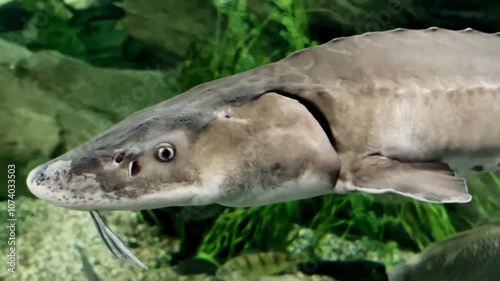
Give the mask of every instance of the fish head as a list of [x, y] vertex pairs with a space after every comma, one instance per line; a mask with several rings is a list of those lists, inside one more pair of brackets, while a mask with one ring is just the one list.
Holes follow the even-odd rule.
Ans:
[[34, 195], [51, 203], [67, 208], [81, 210], [130, 210], [151, 209], [172, 206], [195, 206], [216, 203], [228, 206], [253, 206], [312, 197], [328, 193], [332, 190], [340, 171], [340, 161], [327, 135], [312, 114], [299, 101], [274, 93], [265, 93], [253, 99], [237, 103], [206, 103], [175, 98], [135, 113], [93, 139], [51, 161], [33, 169], [27, 179], [27, 185]]

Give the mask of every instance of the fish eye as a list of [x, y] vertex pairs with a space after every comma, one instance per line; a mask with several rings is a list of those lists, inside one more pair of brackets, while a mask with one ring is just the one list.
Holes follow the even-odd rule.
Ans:
[[155, 153], [156, 158], [160, 161], [165, 162], [171, 161], [175, 156], [176, 152], [174, 145], [169, 143], [162, 143], [158, 145], [157, 145]]

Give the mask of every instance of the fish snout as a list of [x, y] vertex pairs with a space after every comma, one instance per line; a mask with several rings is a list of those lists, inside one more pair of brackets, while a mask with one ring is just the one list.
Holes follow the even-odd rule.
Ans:
[[38, 166], [31, 170], [27, 177], [26, 182], [28, 188], [34, 195], [38, 197], [42, 197], [47, 191], [47, 187], [46, 182], [51, 178], [47, 178], [46, 171], [46, 170], [48, 166], [47, 164], [43, 164]]
[[56, 187], [60, 185], [63, 180], [67, 175], [70, 168], [71, 161], [58, 160], [58, 161], [51, 162], [40, 165], [34, 168], [27, 176], [26, 183], [30, 191], [36, 196], [42, 199], [47, 199], [51, 192], [51, 189]]
[[45, 181], [46, 177], [45, 170], [46, 170], [48, 165], [46, 164], [42, 164], [33, 169], [32, 169], [27, 178], [27, 184], [28, 186], [32, 186], [41, 184]]
[[[72, 168], [72, 161], [60, 159], [55, 160], [35, 167], [28, 175], [26, 179], [26, 183], [28, 188], [32, 194], [41, 199], [57, 205], [64, 205], [68, 203], [78, 195], [79, 195], [75, 187], [75, 179], [77, 179], [73, 173]], [[80, 185], [87, 184], [86, 182], [80, 180]]]

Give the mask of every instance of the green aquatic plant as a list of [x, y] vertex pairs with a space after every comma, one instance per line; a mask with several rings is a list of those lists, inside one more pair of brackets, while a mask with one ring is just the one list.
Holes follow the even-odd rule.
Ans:
[[344, 233], [340, 236], [344, 236], [348, 231], [352, 225], [351, 220], [339, 218], [338, 214], [341, 210], [346, 209], [350, 202], [351, 202], [347, 196], [337, 196], [334, 194], [331, 195], [327, 195], [322, 198], [322, 207], [312, 220], [308, 227], [317, 231], [320, 235], [325, 234], [332, 231], [334, 229], [341, 229], [338, 233]]
[[21, 3], [25, 9], [33, 13], [33, 16], [26, 21], [22, 34], [27, 42], [28, 47], [33, 50], [48, 49], [56, 50], [68, 55], [78, 57], [82, 57], [85, 53], [85, 47], [79, 35], [83, 27], [70, 24], [73, 17], [72, 12], [66, 7], [62, 1], [52, 0], [45, 1], [33, 0], [22, 0]]
[[269, 63], [271, 58], [266, 56], [255, 47], [267, 22], [258, 20], [256, 16], [248, 13], [246, 0], [230, 1], [214, 0], [213, 2], [217, 12], [217, 17], [215, 35], [215, 39], [195, 43], [188, 51], [180, 72], [178, 82], [180, 91], [184, 91], [201, 83], [213, 80], [250, 69], [263, 64]]
[[354, 193], [347, 195], [341, 195], [335, 194], [324, 196], [322, 207], [309, 226], [321, 235], [330, 232], [334, 232], [346, 239], [359, 239], [359, 237], [367, 237], [381, 241], [386, 241], [386, 228], [398, 227], [404, 230], [404, 234], [416, 244], [420, 250], [430, 243], [448, 236], [454, 234], [455, 230], [447, 211], [445, 205], [431, 204], [406, 200], [396, 203], [388, 201], [387, 204], [381, 197], [376, 200], [377, 195], [361, 193]]
[[358, 239], [361, 237], [367, 237], [375, 240], [384, 241], [384, 231], [387, 226], [401, 224], [401, 219], [397, 216], [386, 206], [382, 203], [376, 201], [374, 195], [363, 193], [354, 193], [346, 195], [335, 194], [327, 195], [322, 197], [322, 206], [316, 215], [306, 227], [316, 230], [318, 238], [328, 233], [335, 233], [344, 239]]
[[198, 253], [198, 257], [203, 258], [211, 257], [214, 258], [228, 258], [236, 256], [241, 252], [257, 250], [266, 251], [264, 250], [284, 251], [290, 242], [287, 238], [289, 233], [293, 230], [293, 224], [299, 221], [300, 209], [300, 201], [290, 202], [259, 207], [245, 208], [228, 208], [219, 217], [209, 233], [205, 236]]
[[307, 35], [308, 26], [309, 22], [308, 11], [306, 8], [304, 1], [284, 0], [276, 0], [271, 2], [275, 7], [269, 12], [269, 17], [273, 22], [278, 23], [281, 27], [278, 33], [290, 46], [292, 51], [300, 50], [317, 44], [317, 42], [312, 41]]
[[470, 190], [474, 197], [473, 202], [477, 213], [476, 217], [469, 218], [475, 222], [483, 220], [495, 219], [500, 217], [500, 173], [496, 172], [497, 173], [484, 173], [468, 178]]
[[215, 39], [196, 43], [188, 50], [178, 78], [179, 91], [184, 91], [202, 83], [245, 71], [271, 62], [281, 58], [297, 50], [318, 44], [308, 37], [308, 17], [302, 0], [297, 1], [281, 0], [266, 1], [266, 15], [261, 17], [249, 11], [247, 0], [236, 0], [232, 1], [214, 0], [213, 2], [217, 12]]
[[432, 242], [439, 240], [452, 235], [456, 232], [445, 206], [440, 204], [431, 204], [419, 202], [410, 202], [402, 205], [399, 214], [401, 218], [401, 223], [407, 233], [420, 249], [422, 249]]
[[451, 205], [447, 205], [447, 209], [459, 231], [468, 229], [482, 223], [500, 218], [500, 173], [481, 173], [467, 178], [467, 182], [469, 187], [469, 191], [473, 196], [473, 201], [469, 204]]

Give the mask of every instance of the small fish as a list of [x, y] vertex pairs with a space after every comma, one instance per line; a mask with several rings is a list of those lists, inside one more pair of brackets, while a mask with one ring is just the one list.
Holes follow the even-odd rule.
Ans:
[[103, 281], [95, 271], [93, 266], [89, 260], [85, 250], [83, 246], [78, 243], [74, 243], [75, 244], [73, 246], [77, 249], [80, 254], [81, 259], [83, 264], [83, 266], [82, 270], [89, 281]]
[[432, 244], [421, 253], [417, 255], [405, 263], [398, 265], [389, 272], [389, 281], [418, 281], [422, 280], [429, 281], [496, 281], [500, 280], [500, 221], [495, 221], [467, 231], [462, 232], [454, 236]]
[[292, 268], [305, 259], [303, 256], [290, 254], [291, 253], [277, 252], [263, 252], [261, 253], [251, 253], [238, 256], [229, 260], [216, 271], [216, 276], [219, 280], [226, 281], [238, 280], [257, 281], [262, 277], [271, 275], [290, 269], [295, 272], [297, 270]]
[[116, 258], [123, 259], [132, 264], [140, 267], [144, 269], [148, 269], [148, 267], [141, 262], [125, 245], [125, 244], [107, 225], [98, 211], [89, 211], [90, 214], [101, 238], [108, 248]]

